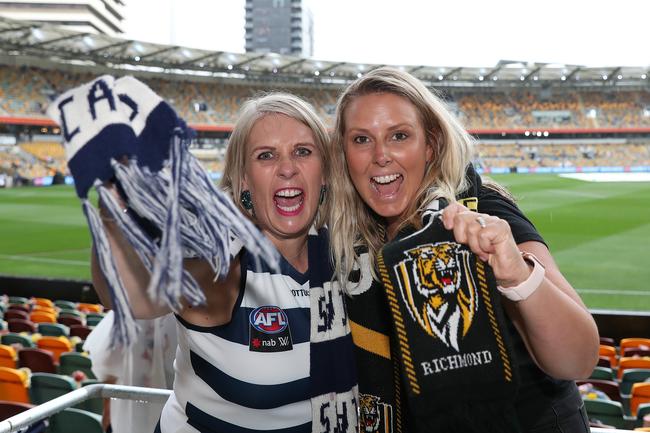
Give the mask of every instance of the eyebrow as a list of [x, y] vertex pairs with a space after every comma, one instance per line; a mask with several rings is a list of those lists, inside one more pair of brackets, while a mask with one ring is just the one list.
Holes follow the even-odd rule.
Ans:
[[[392, 131], [407, 127], [412, 128], [416, 127], [412, 124], [407, 122], [401, 122], [388, 128], [389, 131]], [[369, 132], [369, 130], [365, 128], [363, 128], [351, 126], [352, 127], [347, 128], [348, 130], [358, 132]]]

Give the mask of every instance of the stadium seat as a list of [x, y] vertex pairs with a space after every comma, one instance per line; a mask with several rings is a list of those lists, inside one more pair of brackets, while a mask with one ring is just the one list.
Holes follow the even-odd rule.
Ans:
[[16, 363], [17, 357], [15, 349], [13, 347], [8, 345], [0, 344], [0, 366], [5, 367], [12, 368], [16, 368]]
[[56, 323], [56, 315], [49, 312], [43, 311], [33, 311], [29, 317], [32, 322], [37, 323]]
[[29, 299], [25, 297], [15, 296], [9, 296], [8, 298], [8, 302], [10, 305], [13, 304], [29, 304]]
[[630, 348], [635, 348], [650, 349], [650, 338], [623, 338], [620, 342], [620, 349], [621, 353], [624, 353], [625, 349]]
[[626, 369], [633, 368], [637, 368], [650, 369], [650, 357], [624, 357], [619, 360], [618, 375], [618, 379], [621, 380], [623, 373]]
[[[86, 410], [90, 412], [102, 415], [104, 410], [104, 403], [102, 398], [92, 398], [78, 404], [79, 405], [74, 406], [79, 409]], [[96, 379], [86, 379], [81, 382], [82, 387], [90, 385], [103, 383]]]
[[639, 427], [643, 426], [644, 421], [644, 417], [650, 415], [650, 403], [641, 403], [637, 408], [636, 422], [636, 426]]
[[611, 368], [596, 366], [593, 371], [589, 379], [595, 379], [614, 380], [614, 374], [612, 369]]
[[32, 372], [57, 373], [57, 368], [52, 353], [49, 351], [37, 348], [23, 348], [18, 352], [19, 366], [29, 368]]
[[55, 300], [54, 303], [55, 306], [63, 310], [76, 310], [76, 304], [73, 302], [65, 300]]
[[0, 336], [0, 343], [6, 345], [19, 344], [25, 347], [34, 347], [33, 341], [27, 336], [15, 333], [10, 333]]
[[77, 389], [77, 385], [74, 379], [67, 376], [56, 374], [35, 372], [31, 376], [29, 393], [32, 404], [41, 404], [60, 396]]
[[76, 310], [60, 310], [58, 317], [72, 317], [79, 318], [83, 320], [85, 317], [85, 315], [75, 309]]
[[629, 347], [624, 350], [624, 352], [621, 356], [628, 357], [646, 357], [650, 356], [650, 349], [646, 349], [635, 347]]
[[36, 297], [32, 299], [33, 303], [33, 304], [42, 306], [52, 308], [54, 307], [54, 303], [49, 299], [45, 298], [40, 298]]
[[54, 415], [50, 419], [50, 425], [48, 431], [50, 433], [103, 433], [100, 415], [83, 410], [74, 408], [68, 408]]
[[611, 368], [616, 368], [618, 364], [617, 363], [617, 351], [615, 347], [611, 346], [603, 345], [601, 343], [599, 350], [599, 354], [601, 357], [605, 357], [609, 358]]
[[585, 380], [580, 380], [576, 381], [577, 386], [584, 384], [589, 383], [593, 385], [593, 387], [601, 391], [607, 395], [611, 400], [618, 401], [622, 403], [622, 400], [619, 385], [618, 383], [612, 380], [596, 379], [589, 379]]
[[57, 323], [59, 323], [65, 325], [69, 327], [73, 325], [82, 325], [84, 324], [84, 320], [80, 317], [71, 316], [61, 312], [57, 318]]
[[622, 377], [620, 381], [620, 387], [622, 395], [629, 395], [633, 384], [642, 382], [646, 381], [650, 379], [650, 369], [639, 369], [632, 368], [624, 370]]
[[53, 307], [49, 307], [40, 305], [34, 305], [32, 309], [32, 313], [36, 311], [41, 311], [53, 314], [56, 317], [58, 314], [57, 310]]
[[584, 401], [589, 420], [597, 420], [604, 424], [618, 428], [625, 428], [629, 425], [624, 418], [623, 407], [621, 403], [617, 401], [613, 401], [596, 399], [595, 400], [585, 399]]
[[601, 335], [600, 340], [600, 344], [602, 345], [606, 345], [614, 347], [616, 346], [615, 341], [613, 338], [607, 337], [602, 337]]
[[86, 316], [86, 325], [89, 326], [95, 326], [102, 320], [104, 316], [103, 314], [89, 313]]
[[0, 394], [2, 398], [11, 401], [22, 403], [30, 403], [28, 392], [28, 385], [29, 381], [27, 372], [19, 369], [15, 369], [4, 367], [0, 367]]
[[70, 327], [70, 336], [74, 337], [75, 335], [83, 340], [85, 340], [92, 330], [92, 329], [84, 325], [73, 325], [71, 326]]
[[636, 383], [632, 385], [630, 401], [630, 412], [632, 416], [636, 416], [637, 411], [639, 404], [650, 403], [650, 382], [646, 382], [644, 383]]
[[36, 325], [29, 320], [21, 319], [11, 319], [7, 321], [8, 323], [8, 328], [10, 332], [18, 333], [25, 332], [30, 334], [36, 332]]
[[90, 358], [79, 353], [75, 352], [62, 353], [59, 359], [59, 367], [58, 372], [61, 374], [71, 376], [74, 371], [81, 371], [90, 379], [96, 379], [96, 377], [92, 371], [92, 363]]
[[599, 358], [597, 364], [599, 366], [604, 367], [611, 368], [611, 362], [609, 357], [605, 356], [599, 356]]
[[31, 311], [31, 306], [28, 304], [12, 304], [8, 307], [7, 311], [12, 310], [22, 311], [28, 313], [28, 315]]
[[65, 325], [57, 323], [39, 323], [37, 326], [37, 330], [41, 335], [46, 336], [56, 336], [54, 337], [63, 336], [67, 337], [71, 334], [69, 328]]
[[5, 400], [0, 400], [0, 421], [4, 420], [18, 414], [23, 412], [33, 407], [33, 404], [21, 403]]
[[10, 320], [14, 319], [29, 320], [29, 313], [22, 311], [23, 310], [8, 309], [4, 314], [4, 320]]
[[69, 340], [65, 337], [58, 337], [44, 336], [37, 341], [37, 346], [42, 349], [52, 352], [56, 363], [58, 363], [60, 355], [63, 353], [72, 351], [72, 345]]
[[81, 303], [77, 304], [77, 310], [78, 310], [85, 313], [102, 313], [103, 311], [103, 306], [99, 304]]

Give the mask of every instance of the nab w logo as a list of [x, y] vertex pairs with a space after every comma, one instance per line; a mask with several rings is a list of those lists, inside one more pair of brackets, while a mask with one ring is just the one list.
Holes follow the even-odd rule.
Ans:
[[251, 312], [249, 319], [252, 326], [259, 331], [268, 334], [276, 334], [285, 330], [288, 325], [288, 320], [285, 312], [277, 306], [263, 306], [257, 308]]

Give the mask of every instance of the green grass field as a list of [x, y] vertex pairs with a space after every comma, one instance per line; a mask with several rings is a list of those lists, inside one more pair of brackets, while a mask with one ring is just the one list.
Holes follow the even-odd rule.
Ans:
[[[544, 236], [561, 270], [579, 292], [589, 307], [594, 308], [650, 311], [650, 182], [628, 183], [593, 183], [561, 178], [554, 175], [537, 175], [494, 175], [494, 179], [510, 188], [517, 198], [521, 207]], [[89, 279], [90, 240], [79, 202], [71, 187], [50, 187], [46, 188], [19, 188], [0, 191], [0, 274]]]

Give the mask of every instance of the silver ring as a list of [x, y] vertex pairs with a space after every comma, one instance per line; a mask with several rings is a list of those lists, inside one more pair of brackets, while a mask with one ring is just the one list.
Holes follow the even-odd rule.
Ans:
[[485, 219], [481, 216], [478, 216], [476, 219], [476, 220], [482, 229], [486, 227], [486, 223]]

